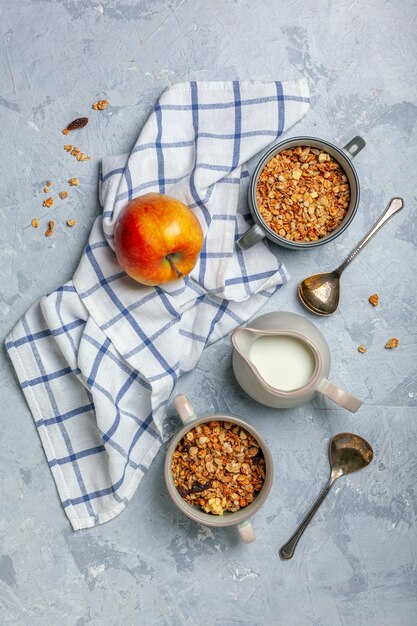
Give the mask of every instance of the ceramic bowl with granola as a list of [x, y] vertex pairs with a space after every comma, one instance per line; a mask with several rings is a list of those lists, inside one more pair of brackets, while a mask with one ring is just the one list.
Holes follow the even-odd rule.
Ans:
[[180, 510], [195, 521], [211, 526], [220, 527], [236, 525], [242, 539], [246, 542], [254, 541], [255, 537], [250, 519], [266, 500], [273, 482], [273, 465], [271, 455], [265, 442], [260, 435], [250, 424], [238, 417], [226, 414], [197, 417], [191, 404], [185, 395], [175, 397], [174, 402], [184, 426], [173, 438], [168, 449], [165, 462], [165, 476], [168, 492]]
[[352, 162], [353, 157], [363, 149], [365, 142], [361, 137], [356, 137], [342, 148], [323, 140], [310, 137], [296, 137], [279, 143], [269, 150], [262, 158], [254, 171], [249, 190], [249, 204], [255, 223], [238, 241], [240, 248], [247, 249], [265, 237], [278, 244], [291, 249], [304, 250], [321, 245], [336, 238], [348, 227], [355, 215], [359, 204], [360, 189], [358, 176]]

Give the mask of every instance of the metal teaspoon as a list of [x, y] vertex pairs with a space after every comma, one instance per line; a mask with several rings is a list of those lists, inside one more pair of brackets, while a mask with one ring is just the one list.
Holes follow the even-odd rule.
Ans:
[[335, 312], [339, 304], [340, 290], [340, 277], [342, 273], [351, 262], [372, 238], [381, 227], [397, 212], [403, 208], [404, 204], [402, 198], [392, 198], [383, 214], [371, 229], [355, 248], [351, 252], [343, 263], [337, 268], [331, 272], [317, 274], [309, 277], [300, 282], [298, 289], [298, 293], [301, 301], [306, 308], [317, 315], [326, 316]]
[[373, 451], [369, 443], [358, 435], [350, 433], [341, 433], [332, 438], [329, 445], [329, 459], [331, 468], [331, 472], [329, 480], [325, 488], [295, 532], [286, 544], [282, 546], [279, 552], [281, 559], [286, 560], [292, 558], [297, 544], [299, 540], [321, 504], [329, 492], [334, 482], [341, 476], [355, 472], [367, 466], [373, 460]]

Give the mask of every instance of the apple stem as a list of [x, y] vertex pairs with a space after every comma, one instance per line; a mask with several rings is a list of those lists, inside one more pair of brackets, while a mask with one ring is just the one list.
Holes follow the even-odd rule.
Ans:
[[181, 278], [183, 275], [183, 273], [179, 271], [180, 270], [176, 267], [175, 263], [172, 258], [172, 255], [168, 254], [166, 257], [170, 264], [172, 268], [175, 272], [177, 274], [178, 278]]

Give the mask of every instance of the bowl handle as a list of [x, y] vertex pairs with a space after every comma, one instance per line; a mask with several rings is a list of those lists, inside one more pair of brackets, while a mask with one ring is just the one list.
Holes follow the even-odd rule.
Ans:
[[240, 537], [244, 543], [249, 543], [253, 542], [256, 538], [251, 520], [245, 520], [237, 525], [237, 529], [239, 533]]
[[361, 136], [357, 136], [352, 139], [343, 147], [343, 150], [350, 158], [354, 158], [366, 145], [365, 141]]
[[362, 404], [362, 401], [351, 394], [336, 386], [325, 378], [323, 378], [316, 390], [340, 406], [355, 414]]
[[197, 419], [197, 416], [193, 407], [190, 401], [186, 395], [181, 394], [174, 397], [174, 404], [183, 424], [187, 424]]
[[251, 247], [260, 241], [266, 236], [264, 230], [257, 224], [253, 225], [243, 236], [238, 239], [237, 244], [241, 249], [245, 250]]

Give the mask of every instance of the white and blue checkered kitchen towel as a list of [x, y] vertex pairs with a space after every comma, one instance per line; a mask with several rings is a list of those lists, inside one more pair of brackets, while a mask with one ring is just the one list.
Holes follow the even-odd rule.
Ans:
[[[287, 279], [286, 271], [263, 242], [244, 252], [237, 249], [234, 242], [248, 227], [249, 216], [244, 214], [246, 170], [241, 166], [304, 116], [308, 109], [309, 96], [306, 80], [283, 82], [256, 82], [180, 83], [164, 92], [129, 155], [106, 158], [102, 164], [100, 196], [104, 214], [96, 220], [74, 279], [33, 305], [8, 336], [6, 344], [35, 421], [65, 511], [74, 529], [91, 527], [114, 518], [124, 509], [161, 445], [161, 433], [165, 407], [179, 376], [195, 367], [204, 348], [247, 321]], [[199, 261], [190, 276], [162, 287], [144, 287], [133, 281], [119, 268], [112, 247], [114, 225], [122, 208], [131, 199], [152, 190], [176, 197], [192, 208], [204, 229], [205, 241]]]

